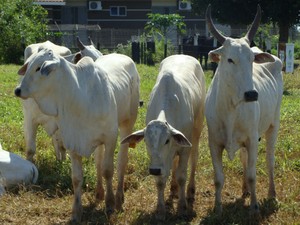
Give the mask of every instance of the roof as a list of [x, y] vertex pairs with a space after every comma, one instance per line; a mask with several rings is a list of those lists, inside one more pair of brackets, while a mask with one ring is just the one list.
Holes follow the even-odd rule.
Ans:
[[34, 1], [33, 3], [39, 5], [64, 5], [66, 4], [65, 0], [36, 0], [38, 1]]

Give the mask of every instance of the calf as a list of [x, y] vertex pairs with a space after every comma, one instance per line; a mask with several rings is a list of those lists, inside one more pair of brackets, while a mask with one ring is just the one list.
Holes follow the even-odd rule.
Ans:
[[159, 74], [151, 94], [146, 117], [146, 122], [147, 126], [143, 129], [135, 132], [122, 140], [122, 144], [127, 143], [131, 146], [140, 141], [144, 138], [150, 160], [149, 173], [155, 176], [158, 193], [157, 210], [157, 215], [158, 219], [164, 219], [166, 212], [164, 198], [164, 190], [173, 164], [171, 192], [171, 197], [176, 195], [177, 186], [179, 186], [179, 191], [178, 214], [184, 214], [187, 207], [185, 192], [185, 187], [187, 171], [187, 166], [189, 158], [191, 163], [191, 170], [187, 192], [187, 196], [189, 203], [193, 202], [195, 191], [195, 183], [194, 178], [198, 155], [198, 148], [199, 140], [203, 125], [205, 93], [205, 83], [203, 71], [198, 61], [194, 57], [183, 55], [173, 55], [163, 60], [160, 66]]

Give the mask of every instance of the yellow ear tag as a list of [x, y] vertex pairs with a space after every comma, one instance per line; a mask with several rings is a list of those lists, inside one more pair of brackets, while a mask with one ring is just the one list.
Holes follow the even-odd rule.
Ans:
[[136, 143], [130, 143], [129, 146], [129, 148], [135, 148], [136, 147]]

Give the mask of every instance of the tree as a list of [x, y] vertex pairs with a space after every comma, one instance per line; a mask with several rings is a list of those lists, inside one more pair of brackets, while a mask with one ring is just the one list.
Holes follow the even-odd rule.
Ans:
[[271, 22], [279, 26], [279, 42], [288, 42], [289, 32], [289, 28], [294, 25], [300, 21], [300, 0], [233, 0], [200, 0], [191, 0], [193, 9], [195, 13], [200, 15], [204, 15], [206, 9], [209, 3], [212, 5], [212, 14], [214, 18], [217, 18], [220, 23], [226, 23], [231, 25], [236, 24], [247, 24], [251, 23], [254, 17], [256, 12], [257, 4], [260, 4], [262, 11], [262, 23]]
[[151, 32], [156, 32], [162, 36], [162, 38], [163, 36], [165, 41], [164, 50], [164, 58], [168, 57], [167, 56], [167, 36], [175, 27], [179, 33], [184, 33], [185, 31], [185, 24], [182, 19], [185, 17], [178, 15], [180, 14], [157, 14], [149, 13], [147, 18], [151, 20], [146, 23], [145, 29]]
[[0, 62], [5, 63], [21, 63], [21, 56], [23, 55], [24, 47], [25, 46], [43, 39], [46, 34], [46, 22], [47, 11], [38, 5], [34, 5], [32, 0], [1, 0], [0, 11], [0, 28], [1, 32], [0, 39], [0, 51], [1, 53], [0, 58]]

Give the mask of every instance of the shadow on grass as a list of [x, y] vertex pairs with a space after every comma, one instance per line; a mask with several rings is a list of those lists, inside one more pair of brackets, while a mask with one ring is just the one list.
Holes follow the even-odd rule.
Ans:
[[182, 216], [180, 216], [176, 213], [177, 201], [178, 200], [172, 200], [170, 197], [166, 202], [166, 214], [165, 218], [167, 218], [163, 221], [159, 220], [156, 217], [156, 211], [150, 212], [140, 212], [140, 215], [130, 224], [135, 225], [142, 225], [140, 224], [149, 225], [165, 225], [184, 224], [188, 224], [192, 221], [195, 216], [196, 218], [196, 213], [193, 208], [193, 204], [191, 202], [188, 207], [186, 215]]
[[226, 224], [252, 225], [256, 225], [260, 224], [265, 221], [280, 208], [276, 200], [272, 199], [264, 199], [260, 204], [260, 214], [257, 216], [250, 215], [249, 210], [249, 206], [244, 206], [244, 199], [239, 199], [235, 202], [226, 204], [223, 204], [223, 213], [221, 217], [220, 217], [215, 213], [211, 210], [208, 213], [199, 223], [201, 225], [214, 225], [216, 224], [221, 225]]

